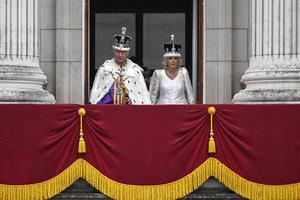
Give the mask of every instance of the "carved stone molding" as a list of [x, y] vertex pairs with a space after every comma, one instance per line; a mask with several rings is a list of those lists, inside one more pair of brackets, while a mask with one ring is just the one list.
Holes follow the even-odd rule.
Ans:
[[297, 0], [289, 0], [285, 1], [281, 0], [251, 0], [251, 11], [252, 30], [251, 34], [252, 54], [249, 67], [241, 78], [241, 82], [245, 84], [246, 88], [234, 96], [233, 103], [300, 103], [300, 27], [299, 25], [300, 21], [297, 12], [300, 12], [300, 6]]
[[38, 0], [29, 0], [25, 1], [13, 0], [8, 1], [0, 1], [0, 103], [55, 103], [55, 100], [52, 94], [51, 94], [43, 88], [47, 82], [47, 77], [42, 71], [39, 64], [38, 33]]

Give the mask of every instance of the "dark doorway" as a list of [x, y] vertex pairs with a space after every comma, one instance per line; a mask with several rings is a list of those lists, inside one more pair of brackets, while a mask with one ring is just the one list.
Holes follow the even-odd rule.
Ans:
[[105, 60], [112, 58], [112, 35], [120, 33], [122, 25], [127, 27], [127, 34], [132, 36], [130, 56], [135, 56], [137, 64], [153, 69], [162, 68], [163, 43], [169, 42], [170, 38], [170, 34], [175, 34], [175, 41], [182, 44], [183, 63], [189, 71], [191, 79], [192, 69], [192, 52], [193, 8], [193, 0], [164, 0], [160, 1], [148, 0], [91, 0], [90, 37], [90, 87], [93, 82], [96, 71]]

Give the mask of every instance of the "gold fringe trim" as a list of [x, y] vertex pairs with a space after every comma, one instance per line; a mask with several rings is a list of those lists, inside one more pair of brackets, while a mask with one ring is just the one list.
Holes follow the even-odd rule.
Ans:
[[129, 199], [156, 200], [163, 199], [161, 200], [173, 199], [177, 199], [185, 196], [195, 190], [209, 178], [208, 167], [211, 167], [206, 164], [202, 165], [188, 175], [176, 181], [170, 183], [159, 185], [135, 185], [123, 184], [112, 180], [105, 176], [92, 166], [86, 162], [85, 169], [82, 171], [86, 172], [83, 177], [85, 179], [98, 190], [102, 192], [106, 195], [113, 199]]
[[0, 185], [0, 199], [16, 200], [20, 199], [24, 200], [43, 199], [47, 199], [59, 193], [76, 181], [79, 177], [83, 178], [97, 189], [106, 195], [114, 199], [141, 199], [145, 200], [170, 199], [177, 199], [185, 196], [195, 190], [207, 180], [211, 176], [213, 176], [232, 190], [246, 198], [257, 200], [300, 200], [300, 183], [281, 185], [265, 185], [252, 182], [241, 177], [223, 164], [215, 158], [210, 158], [188, 175], [176, 181], [165, 184], [157, 185], [133, 185], [123, 184], [110, 179], [104, 175], [86, 161], [82, 159], [78, 159], [68, 168], [60, 174], [51, 179], [41, 183], [25, 185]]
[[145, 200], [168, 199], [177, 199], [185, 196], [193, 191], [203, 184], [212, 175], [229, 188], [242, 196], [252, 200], [300, 200], [300, 183], [281, 185], [265, 185], [252, 182], [241, 177], [227, 167], [215, 158], [210, 158], [188, 175], [176, 181], [167, 184], [143, 186], [139, 185], [127, 185], [116, 182], [106, 177], [86, 162], [85, 169], [86, 174], [83, 177], [97, 189], [113, 199], [141, 199]]
[[300, 182], [298, 183], [282, 185], [270, 185], [260, 184], [246, 180], [231, 170], [215, 158], [210, 158], [204, 163], [211, 165], [210, 170], [210, 175], [216, 178], [226, 186], [230, 189], [244, 197], [253, 200], [300, 200]]
[[79, 178], [81, 177], [80, 174], [83, 164], [82, 160], [78, 159], [70, 166], [60, 174], [46, 181], [34, 184], [20, 185], [8, 185], [0, 184], [0, 199], [7, 200], [27, 200], [44, 199], [48, 199], [59, 193], [68, 187], [73, 183]]

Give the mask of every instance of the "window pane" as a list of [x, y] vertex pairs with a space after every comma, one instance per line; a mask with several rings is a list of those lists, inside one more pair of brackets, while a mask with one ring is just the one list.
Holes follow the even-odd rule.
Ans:
[[160, 13], [156, 13], [154, 14], [144, 14], [143, 40], [143, 61], [145, 66], [151, 69], [156, 69], [162, 67], [162, 62], [164, 51], [163, 44], [170, 41], [170, 35], [173, 34], [175, 35], [175, 43], [180, 43], [182, 46], [181, 54], [183, 59], [183, 65], [185, 65], [184, 59], [185, 57], [185, 13], [164, 14]]
[[112, 54], [113, 34], [121, 34], [121, 27], [126, 26], [127, 30], [126, 34], [131, 36], [133, 39], [130, 46], [131, 47], [130, 54], [135, 55], [135, 14], [127, 13], [97, 13], [95, 17], [95, 68], [98, 68], [106, 60], [112, 58]]

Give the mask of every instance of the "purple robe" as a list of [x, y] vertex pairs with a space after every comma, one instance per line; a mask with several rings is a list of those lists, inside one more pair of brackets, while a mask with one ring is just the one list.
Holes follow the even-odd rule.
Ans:
[[[108, 94], [103, 95], [105, 96], [96, 104], [114, 104], [114, 84], [112, 84], [112, 85], [107, 93]], [[126, 104], [130, 103], [129, 102], [128, 96], [126, 93]]]
[[97, 104], [113, 104], [114, 102], [114, 84], [112, 84], [112, 85], [107, 93]]

